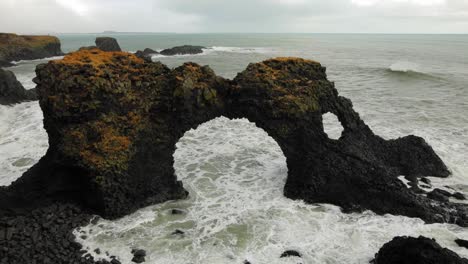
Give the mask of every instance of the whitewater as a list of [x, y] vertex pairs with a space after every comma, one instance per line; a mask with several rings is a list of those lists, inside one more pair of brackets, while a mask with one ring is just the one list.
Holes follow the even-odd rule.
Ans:
[[[149, 206], [123, 218], [111, 221], [101, 219], [75, 230], [76, 238], [93, 257], [106, 259], [116, 255], [122, 263], [131, 263], [131, 248], [146, 249], [146, 263], [244, 263], [330, 263], [368, 263], [381, 246], [395, 236], [402, 235], [434, 237], [437, 242], [467, 258], [468, 249], [458, 247], [453, 240], [457, 238], [468, 239], [468, 230], [455, 225], [443, 224], [426, 225], [421, 219], [389, 215], [378, 216], [371, 212], [345, 214], [336, 206], [324, 204], [307, 204], [285, 198], [282, 193], [288, 170], [284, 156], [277, 144], [266, 132], [244, 119], [232, 120], [222, 117], [201, 125], [197, 129], [189, 131], [179, 141], [174, 155], [176, 175], [190, 193], [187, 199]], [[146, 47], [160, 49], [181, 43], [205, 45], [209, 50], [197, 56], [153, 57], [172, 67], [191, 61], [207, 64], [225, 77], [232, 78], [249, 63], [276, 56], [295, 56], [316, 59], [328, 67], [329, 80], [335, 81], [339, 92], [353, 101], [356, 109], [375, 132], [387, 139], [412, 134], [425, 138], [446, 163], [453, 175], [447, 179], [430, 178], [434, 187], [443, 188], [451, 192], [460, 191], [468, 196], [468, 103], [467, 56], [465, 51], [468, 44], [467, 37], [376, 36], [304, 35], [279, 36], [273, 35], [250, 35], [244, 38], [227, 37], [223, 35], [179, 36], [166, 46], [164, 37], [156, 36], [150, 41], [147, 35], [119, 41], [125, 50], [134, 50]], [[47, 149], [47, 136], [42, 125], [42, 114], [36, 101], [10, 106], [0, 106], [0, 185], [8, 185], [42, 157]], [[21, 61], [11, 69], [26, 88], [33, 88], [34, 66], [42, 61]], [[335, 139], [340, 136], [341, 127], [332, 114], [323, 119], [327, 134]], [[89, 35], [79, 36], [60, 36], [65, 50], [73, 49], [80, 38], [84, 46]], [[302, 254], [302, 258], [278, 258], [286, 250], [296, 250]], [[445, 43], [446, 49], [435, 49], [436, 43]], [[174, 209], [180, 210], [181, 214], [172, 214]], [[153, 47], [148, 43], [161, 43]]]

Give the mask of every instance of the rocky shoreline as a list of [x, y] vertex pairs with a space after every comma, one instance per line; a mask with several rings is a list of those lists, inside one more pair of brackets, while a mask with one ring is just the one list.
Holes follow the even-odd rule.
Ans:
[[[416, 181], [425, 175], [447, 177], [450, 173], [443, 162], [422, 138], [409, 136], [393, 140], [385, 140], [374, 134], [353, 109], [350, 100], [340, 96], [332, 83], [327, 80], [326, 71], [318, 62], [296, 58], [278, 58], [251, 64], [232, 81], [218, 76], [207, 66], [187, 63], [173, 70], [158, 62], [153, 63], [126, 52], [106, 52], [93, 47], [69, 54], [63, 59], [40, 65], [36, 68], [39, 99], [44, 115], [44, 126], [49, 136], [49, 149], [42, 159], [9, 187], [0, 188], [0, 248], [4, 254], [0, 263], [94, 263], [91, 257], [82, 258], [81, 248], [74, 240], [72, 229], [90, 222], [94, 213], [112, 219], [127, 215], [144, 206], [169, 200], [186, 198], [187, 192], [174, 174], [173, 159], [175, 144], [186, 131], [221, 115], [231, 118], [245, 117], [262, 128], [277, 141], [286, 158], [289, 171], [284, 193], [287, 198], [303, 200], [308, 203], [330, 203], [340, 206], [347, 212], [373, 211], [379, 214], [387, 213], [421, 218], [428, 223], [451, 223], [463, 226], [468, 226], [467, 206], [452, 203], [435, 195], [425, 195], [413, 188], [408, 188], [396, 177], [403, 175]], [[324, 131], [321, 116], [326, 113], [335, 113], [345, 130], [338, 140], [330, 139]]]

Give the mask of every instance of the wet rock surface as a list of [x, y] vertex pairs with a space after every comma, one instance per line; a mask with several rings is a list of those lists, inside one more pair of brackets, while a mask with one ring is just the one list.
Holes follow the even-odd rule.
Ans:
[[446, 248], [442, 248], [435, 240], [420, 236], [419, 238], [407, 237], [396, 237], [391, 241], [384, 245], [375, 256], [375, 260], [370, 263], [379, 264], [437, 264], [441, 263], [448, 264], [464, 264], [468, 263], [468, 259], [462, 258], [452, 251]]
[[194, 54], [198, 54], [203, 53], [203, 49], [205, 49], [205, 47], [201, 46], [183, 45], [185, 46], [180, 46], [162, 50], [160, 53], [161, 54], [166, 56], [181, 55]]
[[97, 37], [95, 41], [96, 46], [103, 51], [121, 51], [121, 49], [116, 39], [111, 37]]
[[26, 101], [30, 101], [37, 100], [37, 94], [35, 89], [26, 90], [22, 85], [16, 78], [13, 72], [1, 69], [0, 70], [0, 105], [7, 105], [14, 104]]
[[[187, 193], [175, 176], [173, 155], [176, 143], [186, 131], [219, 116], [248, 119], [267, 132], [280, 146], [287, 160], [288, 176], [284, 191], [285, 196], [292, 199], [301, 199], [308, 203], [330, 203], [340, 206], [347, 212], [371, 210], [379, 214], [389, 213], [421, 218], [428, 223], [447, 222], [467, 226], [466, 206], [433, 200], [406, 187], [397, 177], [403, 175], [413, 179], [427, 175], [445, 177], [449, 175], [448, 168], [421, 137], [409, 136], [392, 140], [385, 140], [374, 134], [353, 109], [350, 100], [340, 96], [333, 83], [327, 80], [325, 69], [318, 62], [296, 58], [278, 58], [251, 64], [232, 81], [217, 76], [208, 66], [187, 63], [173, 70], [158, 62], [148, 62], [132, 54], [123, 52], [105, 52], [96, 48], [68, 54], [64, 59], [40, 65], [36, 68], [39, 99], [44, 115], [44, 125], [49, 137], [49, 149], [42, 159], [9, 187], [0, 190], [0, 216], [7, 214], [15, 219], [21, 217], [18, 211], [28, 211], [58, 203], [72, 202], [84, 210], [75, 217], [86, 217], [91, 212], [111, 219], [121, 217], [147, 205], [186, 197]], [[338, 140], [330, 139], [323, 130], [322, 115], [329, 112], [336, 115], [344, 128], [342, 135]], [[74, 216], [69, 216], [71, 222], [64, 220], [70, 231], [75, 227]], [[26, 257], [37, 253], [25, 253]]]
[[[59, 56], [63, 55], [60, 41], [57, 37], [51, 36], [25, 36], [8, 33], [0, 33], [0, 62], [3, 61], [3, 65], [11, 61], [27, 60], [40, 59], [48, 57]], [[2, 67], [6, 67], [1, 65], [0, 65]]]

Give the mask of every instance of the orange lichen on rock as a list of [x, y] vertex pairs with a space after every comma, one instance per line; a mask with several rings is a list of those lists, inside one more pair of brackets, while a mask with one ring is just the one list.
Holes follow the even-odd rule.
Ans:
[[[102, 121], [95, 121], [79, 127], [70, 127], [64, 131], [65, 140], [63, 147], [66, 154], [74, 157], [80, 157], [82, 163], [100, 171], [114, 170], [118, 171], [126, 169], [130, 158], [130, 148], [132, 141], [131, 134], [124, 134], [115, 124]], [[89, 133], [94, 134], [96, 138], [92, 139], [87, 136]]]
[[112, 65], [118, 65], [119, 67], [126, 66], [126, 69], [129, 69], [127, 65], [134, 64], [143, 64], [144, 62], [142, 59], [137, 57], [133, 54], [126, 52], [106, 52], [96, 48], [97, 49], [86, 50], [82, 50], [74, 52], [68, 54], [62, 59], [53, 61], [53, 63], [63, 64], [90, 65], [96, 68], [106, 67]]

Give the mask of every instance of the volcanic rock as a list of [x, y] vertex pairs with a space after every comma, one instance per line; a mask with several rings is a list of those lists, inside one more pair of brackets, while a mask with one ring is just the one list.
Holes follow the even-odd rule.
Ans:
[[396, 237], [391, 241], [384, 245], [375, 256], [374, 264], [437, 264], [441, 263], [448, 264], [468, 264], [468, 260], [459, 256], [454, 252], [446, 248], [442, 248], [435, 240], [420, 236], [419, 238], [405, 237]]
[[95, 41], [96, 46], [100, 49], [104, 51], [121, 51], [121, 49], [116, 39], [111, 37], [97, 37]]
[[[0, 33], [0, 61], [6, 62], [24, 60], [42, 59], [43, 58], [63, 55], [61, 48], [60, 40], [56, 37], [52, 36], [24, 36], [7, 33]], [[5, 67], [1, 65], [0, 66]]]
[[193, 54], [198, 54], [203, 53], [203, 49], [205, 49], [205, 47], [201, 46], [183, 45], [185, 46], [179, 46], [168, 49], [163, 50], [159, 53], [166, 56], [180, 55]]
[[136, 56], [146, 61], [147, 62], [152, 62], [151, 55], [155, 54], [159, 54], [158, 52], [148, 48], [145, 48], [143, 51], [139, 50], [135, 53]]
[[13, 72], [1, 69], [0, 70], [0, 105], [6, 105], [19, 103], [24, 101], [28, 101], [37, 100], [37, 94], [35, 89], [27, 90], [23, 87], [21, 83], [17, 80]]
[[[340, 206], [347, 212], [371, 210], [379, 214], [387, 213], [421, 218], [428, 223], [447, 222], [467, 226], [466, 205], [436, 202], [407, 188], [397, 176], [420, 177], [426, 175], [447, 177], [450, 171], [423, 138], [414, 136], [385, 140], [374, 134], [353, 109], [350, 100], [340, 96], [333, 83], [327, 80], [325, 69], [318, 62], [296, 58], [277, 58], [250, 65], [233, 80], [227, 80], [218, 76], [207, 66], [187, 63], [173, 70], [158, 62], [148, 63], [132, 54], [123, 52], [105, 52], [95, 49], [68, 54], [64, 59], [39, 65], [36, 70], [40, 104], [44, 114], [44, 126], [49, 136], [49, 149], [44, 157], [5, 191], [9, 196], [26, 204], [35, 203], [44, 199], [73, 201], [107, 218], [121, 217], [147, 205], [186, 197], [187, 193], [174, 174], [174, 157], [175, 145], [185, 132], [216, 117], [245, 118], [255, 123], [277, 141], [287, 160], [288, 176], [284, 190], [285, 196], [292, 199], [301, 199], [308, 203], [330, 203]], [[340, 140], [329, 139], [323, 128], [322, 115], [331, 112], [337, 116], [344, 129]]]

